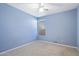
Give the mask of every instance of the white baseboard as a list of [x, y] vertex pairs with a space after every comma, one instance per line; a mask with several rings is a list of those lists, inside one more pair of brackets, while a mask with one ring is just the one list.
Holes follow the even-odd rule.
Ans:
[[78, 47], [71, 46], [63, 44], [57, 43], [50, 42], [48, 41], [42, 40], [43, 42], [47, 42], [47, 43], [59, 45], [67, 47], [79, 49]]
[[[8, 50], [1, 52], [0, 53], [1, 54], [7, 53], [13, 50], [24, 47], [25, 46], [32, 44], [32, 43], [36, 40], [32, 41], [28, 43], [22, 45]], [[68, 46], [70, 45], [65, 45], [57, 43], [55, 43], [43, 40], [38, 40], [40, 41], [52, 44], [54, 44], [67, 47], [74, 48], [78, 50], [79, 52], [79, 48], [78, 47]]]
[[32, 44], [35, 40], [30, 42], [29, 42], [20, 46], [13, 48], [0, 52], [0, 55], [6, 53], [7, 53], [13, 50], [24, 47], [24, 46]]

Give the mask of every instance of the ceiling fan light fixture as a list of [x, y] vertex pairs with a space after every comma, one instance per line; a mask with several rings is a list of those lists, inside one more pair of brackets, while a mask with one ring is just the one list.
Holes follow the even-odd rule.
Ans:
[[39, 12], [44, 12], [44, 8], [39, 8]]

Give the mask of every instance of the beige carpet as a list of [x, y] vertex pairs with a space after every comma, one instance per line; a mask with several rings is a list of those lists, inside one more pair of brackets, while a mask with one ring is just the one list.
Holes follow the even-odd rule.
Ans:
[[55, 44], [48, 43], [43, 41], [38, 40], [36, 41], [35, 41], [30, 44], [16, 49], [8, 52], [6, 53], [0, 54], [3, 56], [79, 56], [79, 52], [74, 48], [71, 48], [59, 45]]

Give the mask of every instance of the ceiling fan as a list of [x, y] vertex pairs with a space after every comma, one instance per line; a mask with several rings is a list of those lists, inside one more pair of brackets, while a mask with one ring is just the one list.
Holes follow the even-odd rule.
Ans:
[[45, 8], [45, 4], [43, 3], [39, 3], [39, 9], [38, 7], [39, 12], [43, 12], [48, 11], [48, 10], [49, 9]]

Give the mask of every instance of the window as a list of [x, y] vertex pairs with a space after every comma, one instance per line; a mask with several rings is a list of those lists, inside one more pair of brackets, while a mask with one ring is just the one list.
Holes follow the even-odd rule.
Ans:
[[45, 26], [44, 21], [38, 21], [38, 35], [45, 35], [46, 34], [45, 30]]

